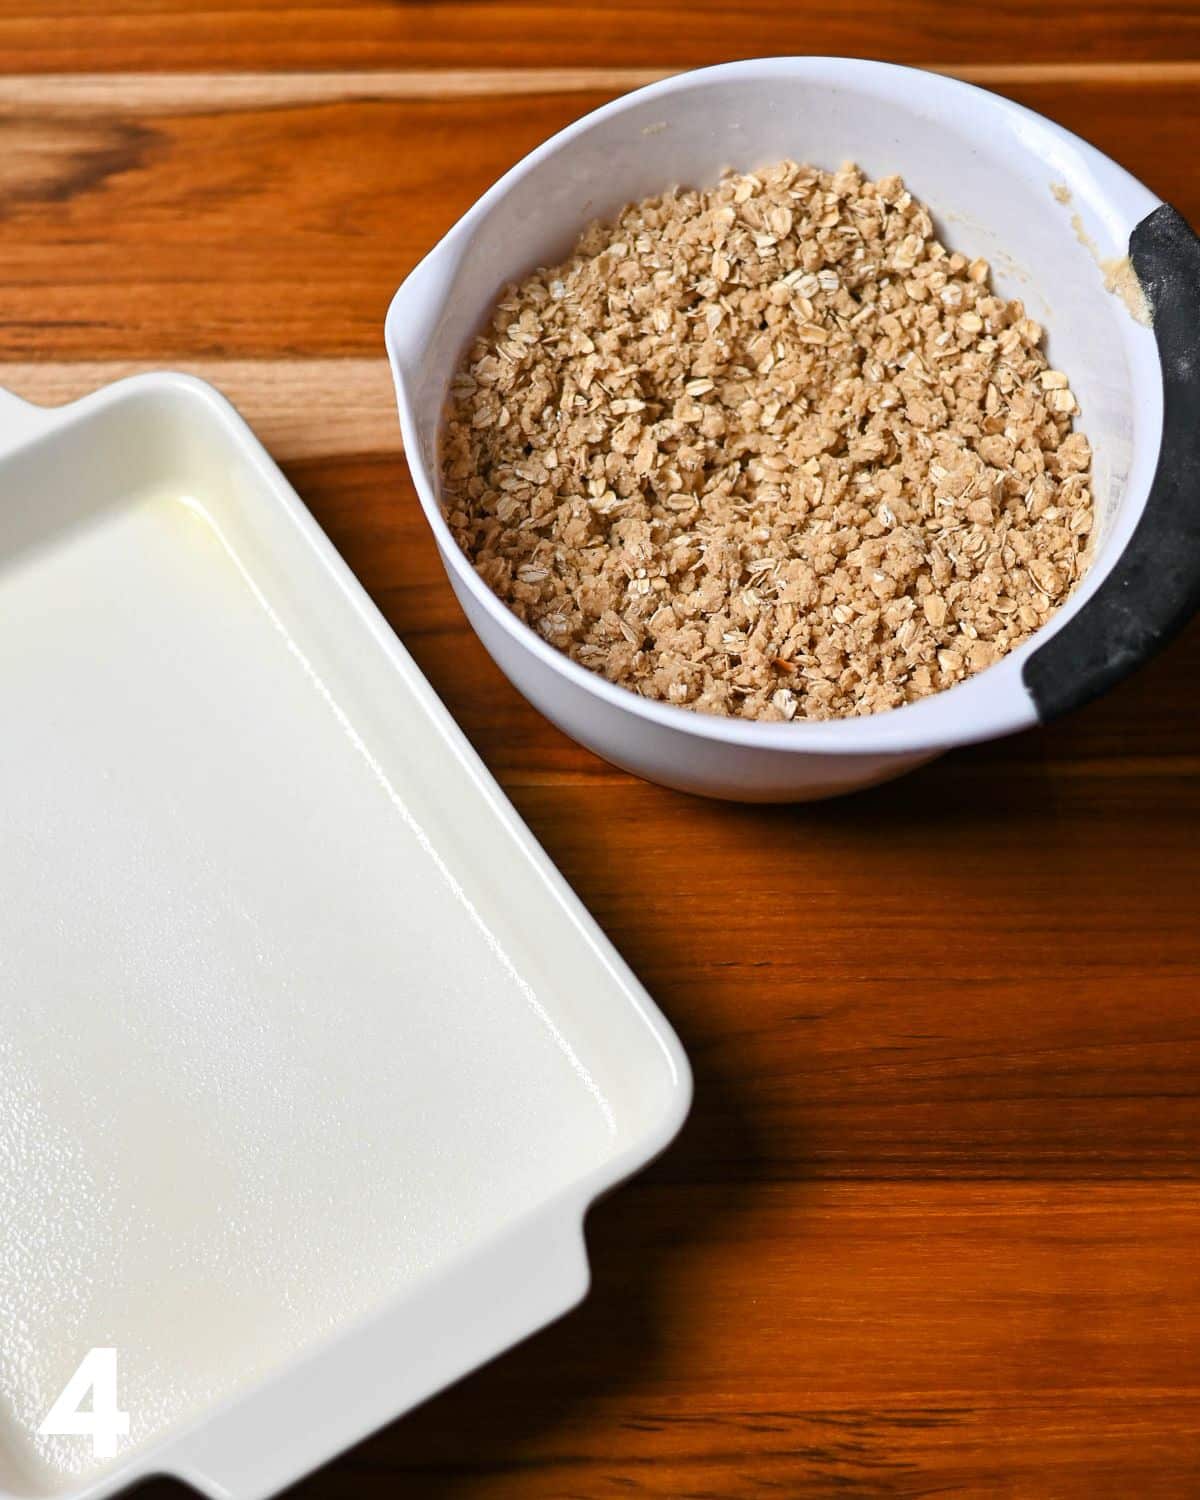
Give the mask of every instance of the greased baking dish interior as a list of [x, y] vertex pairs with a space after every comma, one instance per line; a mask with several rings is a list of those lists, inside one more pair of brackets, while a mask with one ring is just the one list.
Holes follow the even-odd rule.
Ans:
[[[690, 1099], [688, 1066], [670, 1028], [538, 847], [392, 633], [247, 428], [215, 391], [180, 376], [129, 380], [55, 413], [0, 398], [0, 886], [0, 1494], [100, 1496], [156, 1471], [238, 1500], [268, 1494], [573, 1304], [587, 1287], [581, 1218], [591, 1198], [656, 1153], [675, 1133]], [[74, 1369], [94, 1347], [116, 1348], [119, 1402], [130, 1428], [109, 1457], [84, 1437], [37, 1430]]]

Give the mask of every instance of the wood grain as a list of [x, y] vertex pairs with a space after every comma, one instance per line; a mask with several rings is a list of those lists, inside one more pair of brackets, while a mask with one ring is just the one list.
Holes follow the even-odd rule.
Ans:
[[[614, 95], [673, 76], [674, 69], [595, 67], [434, 70], [366, 70], [186, 73], [79, 73], [0, 76], [0, 108], [30, 110], [38, 114], [88, 112], [108, 114], [127, 110], [133, 100], [139, 112], [179, 114], [392, 100], [449, 100], [454, 98], [587, 93]], [[1194, 85], [1200, 81], [1200, 60], [1119, 64], [1076, 62], [919, 64], [930, 71], [995, 88], [1042, 85], [1073, 86], [1100, 84], [1125, 90]]]
[[634, 65], [680, 67], [769, 54], [800, 53], [880, 56], [902, 61], [1134, 60], [1200, 57], [1200, 13], [1185, 0], [1063, 0], [1051, 7], [1034, 0], [1013, 0], [1002, 6], [943, 3], [939, 0], [864, 0], [855, 7], [767, 0], [731, 5], [724, 0], [693, 0], [684, 7], [670, 0], [440, 0], [303, 0], [112, 0], [100, 7], [88, 0], [8, 0], [0, 14], [0, 50], [10, 71], [308, 68]]
[[299, 1489], [305, 1498], [355, 1496], [391, 1475], [436, 1495], [481, 1497], [833, 1495], [1186, 1496], [1200, 1484], [1199, 1376], [1179, 1329], [1200, 1315], [1199, 1211], [1193, 1194], [1183, 1188], [789, 1184], [754, 1190], [683, 1191], [646, 1183], [596, 1212], [588, 1232], [598, 1277], [590, 1303], [575, 1316]]
[[[172, 367], [215, 385], [237, 407], [278, 461], [401, 452], [402, 446], [391, 379], [386, 359], [382, 357], [282, 360], [177, 359]], [[162, 360], [6, 363], [0, 376], [6, 389], [36, 404], [53, 407], [75, 400], [104, 385], [162, 367]]]
[[[281, 102], [272, 90], [215, 100], [203, 114], [186, 87], [178, 107], [157, 87], [142, 108], [133, 78], [106, 101], [73, 110], [0, 99], [0, 358], [19, 361], [375, 356], [381, 352], [382, 320], [394, 289], [422, 255], [509, 165], [555, 130], [612, 95], [596, 92]], [[1013, 84], [1004, 91], [1058, 119], [1110, 152], [1183, 211], [1200, 221], [1200, 158], [1189, 152], [1161, 153], [1163, 118], [1179, 141], [1200, 136], [1200, 88], [1166, 74], [1163, 82], [1141, 89], [1110, 82]]]
[[1078, 130], [1200, 221], [1200, 10], [1183, 0], [990, 7], [870, 0], [851, 9], [775, 0], [583, 4], [386, 0], [9, 0], [0, 18], [0, 384], [51, 404], [143, 367], [182, 365], [226, 390], [256, 427], [549, 851], [678, 1027], [696, 1068], [696, 1107], [679, 1143], [646, 1175], [594, 1209], [588, 1224], [596, 1287], [584, 1308], [307, 1481], [303, 1500], [406, 1494], [476, 1500], [600, 1500], [604, 1497], [1004, 1497], [1008, 1500], [1183, 1500], [1200, 1493], [1200, 933], [1195, 907], [1200, 864], [1200, 622], [1121, 689], [1055, 727], [951, 755], [900, 782], [840, 803], [779, 810], [704, 803], [638, 782], [572, 744], [521, 700], [482, 651], [450, 594], [403, 461], [381, 344], [384, 309], [402, 275], [494, 178], [555, 129], [626, 88], [681, 66], [773, 51], [853, 52], [928, 63], [994, 87]]

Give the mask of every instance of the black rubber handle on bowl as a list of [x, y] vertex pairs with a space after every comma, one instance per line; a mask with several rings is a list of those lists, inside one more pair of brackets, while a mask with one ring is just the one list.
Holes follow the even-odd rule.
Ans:
[[1145, 509], [1126, 548], [1110, 575], [1083, 609], [1026, 661], [1022, 676], [1044, 723], [1099, 696], [1155, 653], [1200, 609], [1200, 239], [1177, 211], [1164, 203], [1136, 226], [1130, 237], [1129, 258], [1150, 306], [1162, 370], [1164, 397], [1163, 431], [1158, 464]]

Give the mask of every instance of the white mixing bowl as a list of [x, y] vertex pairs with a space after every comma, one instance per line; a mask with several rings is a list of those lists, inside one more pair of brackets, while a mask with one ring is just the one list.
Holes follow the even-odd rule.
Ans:
[[[800, 800], [832, 795], [890, 778], [952, 747], [1020, 730], [1087, 701], [1119, 680], [1181, 626], [1200, 601], [1200, 243], [1177, 213], [1096, 149], [1046, 119], [986, 91], [918, 70], [844, 58], [779, 58], [735, 63], [678, 76], [633, 93], [572, 124], [526, 158], [482, 197], [402, 284], [389, 310], [386, 331], [408, 461], [452, 586], [488, 652], [523, 694], [568, 734], [616, 765], [675, 788], [741, 800]], [[951, 248], [989, 260], [1001, 295], [1018, 296], [1048, 329], [1052, 364], [1069, 372], [1092, 440], [1100, 542], [1093, 565], [1070, 600], [1031, 640], [989, 669], [943, 693], [874, 716], [826, 722], [763, 723], [710, 716], [640, 697], [579, 666], [518, 620], [479, 578], [457, 545], [440, 511], [437, 449], [448, 385], [464, 349], [505, 283], [566, 255], [585, 223], [673, 184], [711, 185], [725, 167], [749, 170], [787, 156], [830, 168], [853, 159], [873, 178], [896, 172], [929, 208]], [[1102, 263], [1129, 257], [1153, 313], [1154, 328], [1136, 320], [1125, 300], [1107, 291]]]

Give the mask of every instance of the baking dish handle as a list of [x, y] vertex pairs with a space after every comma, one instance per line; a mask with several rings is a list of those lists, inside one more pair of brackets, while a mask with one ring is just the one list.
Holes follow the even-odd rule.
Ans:
[[20, 446], [50, 425], [53, 418], [52, 411], [29, 402], [0, 386], [0, 456]]
[[172, 1444], [146, 1472], [175, 1476], [213, 1500], [264, 1500], [570, 1309], [587, 1293], [589, 1273], [582, 1227], [584, 1202], [559, 1200], [536, 1210], [478, 1253], [466, 1257], [401, 1302], [291, 1366]]
[[1023, 679], [1044, 723], [1097, 697], [1154, 654], [1200, 609], [1200, 240], [1177, 210], [1163, 203], [1134, 227], [1129, 242], [1129, 258], [1151, 309], [1162, 372], [1164, 404], [1162, 439], [1156, 471], [1143, 513], [1121, 558], [1090, 601], [1025, 662]]

